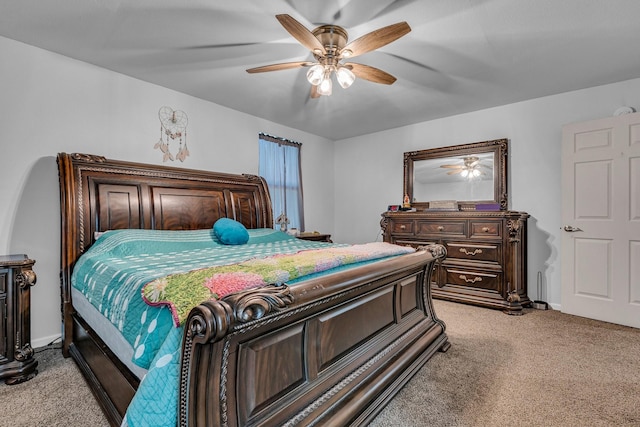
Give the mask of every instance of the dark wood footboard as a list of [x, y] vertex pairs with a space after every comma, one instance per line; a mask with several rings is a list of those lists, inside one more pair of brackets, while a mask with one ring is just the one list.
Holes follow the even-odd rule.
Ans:
[[411, 254], [303, 282], [297, 285], [266, 288], [241, 293], [219, 301], [205, 303], [193, 310], [187, 322], [183, 344], [183, 362], [181, 374], [180, 426], [282, 426], [305, 425], [366, 425], [437, 350], [446, 350], [449, 346], [443, 322], [437, 319], [431, 302], [429, 277], [434, 261], [444, 256], [444, 247], [435, 245]]

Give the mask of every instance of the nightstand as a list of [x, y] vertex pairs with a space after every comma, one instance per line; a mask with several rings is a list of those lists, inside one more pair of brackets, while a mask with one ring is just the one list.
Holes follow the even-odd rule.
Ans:
[[36, 276], [32, 269], [35, 261], [30, 259], [25, 255], [9, 255], [0, 257], [0, 379], [4, 379], [5, 383], [11, 385], [26, 381], [34, 377], [37, 373], [37, 362], [33, 356], [34, 352], [30, 343], [30, 288], [36, 283]]
[[323, 234], [315, 232], [303, 232], [296, 236], [296, 237], [300, 239], [314, 241], [318, 241], [332, 243], [331, 236], [330, 234]]

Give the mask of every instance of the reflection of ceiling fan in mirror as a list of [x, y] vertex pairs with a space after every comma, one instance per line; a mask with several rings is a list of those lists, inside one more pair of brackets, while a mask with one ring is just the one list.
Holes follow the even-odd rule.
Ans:
[[442, 168], [452, 169], [446, 174], [449, 175], [460, 174], [462, 177], [471, 179], [482, 175], [485, 173], [480, 168], [485, 166], [480, 163], [480, 159], [475, 156], [468, 156], [463, 158], [463, 164], [459, 165], [443, 165], [439, 166]]
[[348, 35], [345, 29], [336, 25], [322, 25], [310, 31], [295, 19], [286, 14], [275, 16], [284, 28], [305, 47], [311, 51], [317, 62], [302, 61], [274, 64], [248, 69], [247, 73], [256, 73], [306, 67], [310, 67], [307, 73], [307, 80], [312, 84], [311, 97], [316, 98], [322, 95], [332, 95], [332, 73], [336, 74], [337, 80], [341, 87], [348, 88], [354, 82], [356, 77], [373, 82], [390, 85], [396, 81], [395, 77], [379, 69], [367, 65], [349, 62], [344, 64], [339, 62], [343, 59], [355, 57], [382, 47], [396, 40], [412, 30], [406, 22], [402, 22], [377, 29], [347, 44]]

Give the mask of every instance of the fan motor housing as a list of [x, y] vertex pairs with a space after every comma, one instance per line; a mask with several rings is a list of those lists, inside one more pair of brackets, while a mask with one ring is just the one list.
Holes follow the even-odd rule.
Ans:
[[322, 44], [329, 54], [334, 54], [342, 49], [346, 46], [348, 38], [348, 34], [346, 30], [340, 26], [330, 25], [323, 25], [314, 29], [312, 33]]

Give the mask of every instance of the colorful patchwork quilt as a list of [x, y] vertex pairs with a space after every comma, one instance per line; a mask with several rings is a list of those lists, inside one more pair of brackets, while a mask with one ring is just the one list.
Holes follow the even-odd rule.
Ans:
[[350, 264], [413, 252], [413, 248], [394, 245], [388, 243], [377, 242], [345, 247], [335, 247], [305, 250], [292, 254], [282, 254], [261, 258], [255, 258], [239, 263], [200, 269], [156, 279], [144, 286], [142, 293], [143, 298], [149, 305], [166, 305], [170, 308], [176, 326], [180, 326], [194, 307], [207, 300], [221, 298], [231, 293], [272, 284], [280, 285], [310, 275]]
[[[379, 258], [408, 252], [414, 250], [384, 243], [353, 246], [301, 240], [274, 229], [249, 229], [250, 239], [245, 245], [225, 245], [219, 242], [211, 230], [175, 231], [153, 230], [115, 230], [104, 233], [96, 242], [77, 262], [72, 277], [72, 285], [118, 329], [134, 351], [133, 362], [148, 370], [126, 414], [124, 424], [132, 427], [147, 426], [175, 426], [177, 414], [178, 388], [182, 327], [175, 327], [184, 321], [190, 309], [204, 300], [219, 297], [242, 288], [260, 286], [266, 283], [292, 283], [326, 272], [340, 270], [358, 262], [370, 262]], [[188, 297], [176, 297], [178, 289], [184, 294], [186, 288]], [[269, 265], [277, 268], [270, 273], [264, 268]]]

